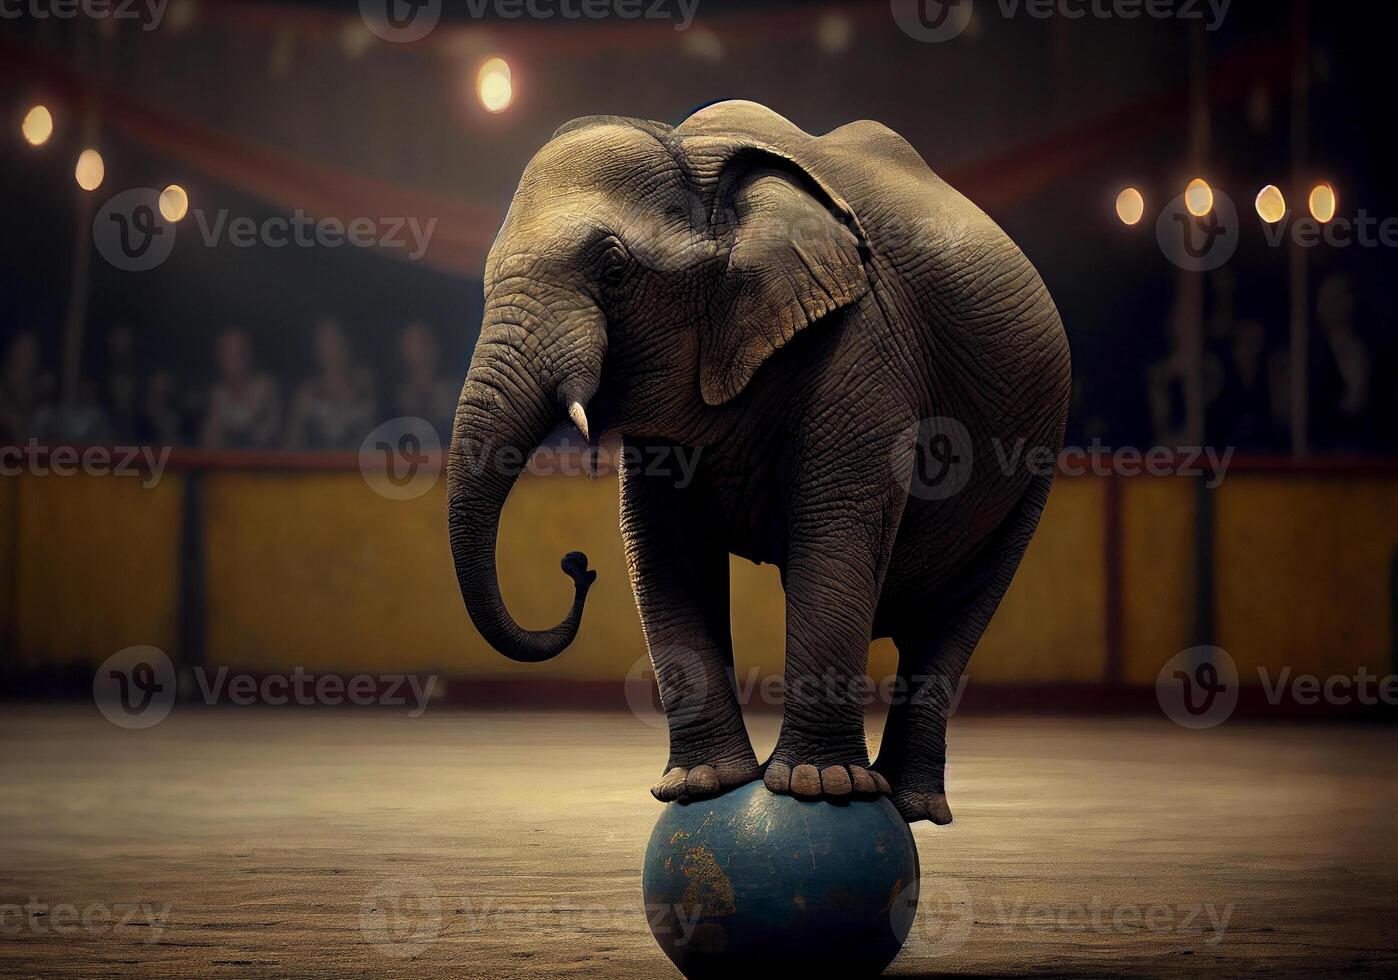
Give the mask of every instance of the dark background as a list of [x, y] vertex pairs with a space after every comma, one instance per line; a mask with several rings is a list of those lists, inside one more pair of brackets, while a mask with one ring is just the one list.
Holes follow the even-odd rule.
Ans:
[[[284, 4], [201, 3], [182, 15], [173, 2], [159, 31], [28, 20], [2, 21], [8, 148], [0, 161], [9, 232], [0, 238], [4, 332], [37, 331], [47, 365], [56, 365], [71, 294], [75, 226], [82, 225], [71, 166], [82, 143], [74, 113], [91, 111], [108, 172], [95, 203], [127, 187], [182, 182], [195, 207], [261, 219], [288, 212], [319, 184], [297, 168], [324, 168], [340, 214], [394, 214], [402, 191], [461, 206], [468, 217], [439, 225], [434, 253], [449, 224], [472, 241], [445, 260], [404, 261], [401, 252], [351, 248], [204, 248], [190, 216], [172, 257], [155, 271], [131, 275], [92, 258], [83, 374], [101, 388], [105, 331], [120, 323], [135, 330], [142, 369], [169, 368], [181, 383], [190, 439], [196, 435], [217, 332], [234, 324], [250, 331], [258, 360], [289, 386], [310, 371], [310, 324], [334, 315], [381, 380], [379, 414], [389, 418], [399, 330], [414, 319], [428, 322], [442, 339], [444, 375], [460, 378], [478, 329], [481, 249], [491, 238], [522, 167], [558, 124], [577, 115], [608, 112], [679, 122], [693, 107], [724, 96], [760, 100], [817, 134], [856, 118], [876, 118], [906, 136], [932, 166], [985, 208], [1024, 249], [1046, 280], [1072, 338], [1076, 384], [1069, 439], [1144, 446], [1172, 440], [1149, 412], [1148, 371], [1171, 351], [1167, 323], [1183, 278], [1156, 247], [1154, 217], [1195, 172], [1189, 161], [1191, 34], [1203, 33], [1209, 73], [1207, 178], [1239, 206], [1242, 245], [1226, 268], [1203, 276], [1209, 439], [1257, 451], [1286, 452], [1292, 443], [1284, 415], [1235, 433], [1228, 366], [1235, 321], [1258, 320], [1266, 337], [1262, 363], [1285, 372], [1289, 315], [1286, 249], [1268, 246], [1250, 202], [1263, 183], [1282, 185], [1291, 206], [1304, 208], [1305, 188], [1291, 187], [1291, 100], [1297, 16], [1291, 4], [1235, 1], [1215, 32], [1185, 20], [1006, 17], [983, 1], [969, 30], [952, 43], [922, 44], [899, 31], [885, 3], [817, 5], [701, 1], [691, 30], [678, 33], [670, 22], [473, 21], [458, 4], [426, 41], [401, 46], [355, 35], [356, 3]], [[1388, 298], [1393, 257], [1389, 248], [1311, 248], [1310, 444], [1314, 452], [1395, 452], [1395, 338]], [[1341, 217], [1398, 215], [1386, 108], [1395, 14], [1388, 5], [1327, 2], [1304, 11], [1311, 78], [1307, 173], [1338, 188]], [[1348, 283], [1369, 377], [1360, 412], [1341, 412], [1342, 376], [1314, 313], [1317, 291], [1335, 275]], [[506, 56], [514, 69], [515, 103], [499, 116], [485, 113], [473, 97], [474, 68], [489, 54]], [[46, 146], [32, 149], [18, 138], [18, 121], [36, 100], [52, 105], [59, 128]], [[1129, 229], [1113, 217], [1114, 194], [1129, 182], [1146, 194], [1146, 219]], [[201, 163], [231, 147], [251, 153], [251, 171]], [[1179, 391], [1169, 388], [1170, 417], [1180, 418]]]

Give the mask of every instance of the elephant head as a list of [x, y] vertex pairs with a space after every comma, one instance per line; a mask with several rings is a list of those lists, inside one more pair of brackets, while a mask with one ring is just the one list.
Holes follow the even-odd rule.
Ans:
[[701, 443], [706, 416], [732, 408], [762, 363], [807, 326], [859, 299], [869, 288], [868, 252], [857, 217], [802, 156], [801, 131], [766, 109], [755, 127], [721, 124], [753, 115], [747, 102], [706, 109], [679, 127], [617, 117], [589, 117], [563, 125], [527, 166], [486, 263], [483, 324], [458, 405], [448, 462], [450, 535], [458, 579], [470, 617], [487, 641], [509, 658], [533, 663], [559, 654], [576, 635], [588, 589], [595, 577], [580, 552], [564, 557], [563, 568], [576, 584], [572, 609], [558, 626], [544, 632], [521, 629], [504, 607], [496, 573], [495, 548], [500, 512], [526, 457], [564, 417], [591, 440], [614, 428], [628, 435]]

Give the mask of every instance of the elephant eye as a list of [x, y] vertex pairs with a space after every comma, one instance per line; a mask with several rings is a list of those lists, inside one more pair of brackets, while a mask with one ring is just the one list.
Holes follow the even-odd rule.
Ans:
[[623, 246], [614, 239], [605, 248], [601, 255], [599, 265], [599, 277], [602, 283], [607, 286], [617, 286], [625, 276], [629, 264], [627, 254]]

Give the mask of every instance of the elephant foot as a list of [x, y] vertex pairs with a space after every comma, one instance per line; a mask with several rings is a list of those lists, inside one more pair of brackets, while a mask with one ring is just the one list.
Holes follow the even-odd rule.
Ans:
[[909, 824], [927, 819], [936, 825], [943, 826], [949, 824], [954, 820], [944, 793], [905, 792], [895, 788], [892, 799], [899, 812]]
[[891, 800], [909, 825], [926, 819], [939, 827], [952, 823], [953, 817], [944, 792], [933, 788], [943, 782], [938, 777], [935, 782], [929, 777], [895, 772], [890, 776], [893, 788]]
[[762, 773], [754, 757], [745, 761], [695, 765], [691, 767], [671, 767], [658, 782], [651, 787], [651, 794], [661, 802], [691, 802], [715, 797], [759, 778]]
[[770, 792], [809, 800], [824, 799], [837, 801], [855, 798], [889, 795], [891, 786], [882, 775], [862, 765], [835, 764], [821, 767], [806, 763], [794, 764], [773, 760], [765, 767], [764, 784]]

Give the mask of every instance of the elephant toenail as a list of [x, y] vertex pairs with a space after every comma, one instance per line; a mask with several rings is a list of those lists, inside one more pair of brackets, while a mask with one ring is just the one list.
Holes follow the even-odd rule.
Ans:
[[691, 770], [686, 781], [686, 790], [691, 793], [699, 793], [712, 794], [718, 791], [720, 784], [717, 772], [714, 767], [706, 765], [700, 765]]
[[821, 771], [820, 776], [823, 792], [828, 796], [844, 796], [850, 794], [852, 787], [851, 777], [845, 767], [836, 765], [825, 768]]
[[878, 791], [876, 782], [868, 770], [860, 767], [851, 767], [850, 771], [852, 792], [858, 795], [867, 796], [877, 795]]
[[809, 798], [819, 797], [821, 793], [821, 783], [820, 772], [815, 766], [807, 764], [797, 765], [792, 771], [791, 778], [791, 791], [793, 795]]

